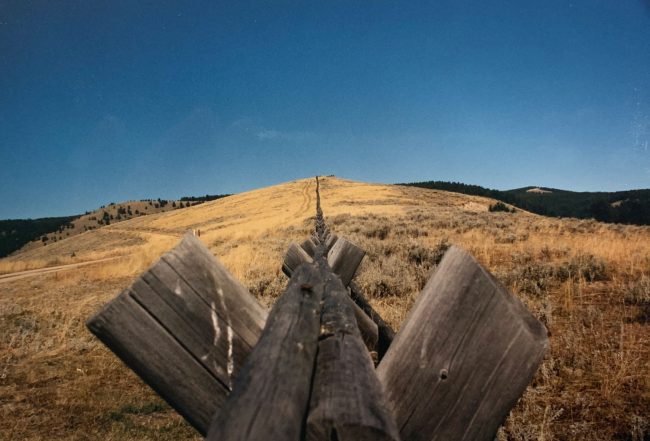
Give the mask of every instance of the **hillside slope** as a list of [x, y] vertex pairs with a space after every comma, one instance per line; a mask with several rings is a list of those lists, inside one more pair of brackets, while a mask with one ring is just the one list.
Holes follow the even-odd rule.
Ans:
[[[174, 210], [198, 204], [200, 202], [178, 201], [158, 200], [128, 201], [120, 203], [112, 203], [81, 215], [68, 218], [66, 222], [62, 222], [50, 229], [41, 229], [34, 239], [22, 245], [14, 252], [19, 253], [36, 248], [40, 248], [87, 231], [97, 229], [107, 225], [114, 224], [137, 217]], [[0, 221], [1, 225], [5, 221]]]
[[114, 224], [137, 217], [189, 207], [228, 196], [227, 194], [212, 195], [199, 196], [197, 197], [187, 196], [177, 200], [152, 199], [108, 204], [92, 211], [88, 211], [81, 215], [65, 217], [34, 219], [0, 220], [0, 259], [12, 253], [19, 253], [36, 248], [42, 247], [84, 232], [97, 229], [107, 225]]
[[58, 230], [62, 225], [67, 225], [78, 216], [67, 216], [65, 217], [57, 217], [33, 219], [16, 219], [0, 220], [0, 258], [4, 257], [17, 250], [29, 242], [40, 239], [43, 235]]
[[[330, 229], [363, 247], [368, 253], [355, 280], [382, 316], [397, 329], [449, 243], [466, 248], [508, 286], [551, 331], [551, 351], [528, 391], [511, 414], [500, 436], [500, 440], [560, 439], [643, 439], [650, 400], [650, 354], [647, 349], [650, 333], [650, 228], [585, 221], [550, 219], [519, 210], [515, 213], [487, 212], [494, 199], [412, 187], [370, 184], [329, 177], [321, 181], [322, 206]], [[0, 358], [4, 364], [0, 368], [0, 439], [80, 439], [91, 438], [135, 440], [200, 439], [198, 435], [87, 332], [83, 325], [84, 320], [128, 285], [143, 270], [191, 229], [202, 231], [200, 239], [264, 305], [271, 305], [287, 282], [280, 270], [282, 256], [290, 242], [304, 240], [312, 230], [315, 211], [315, 180], [309, 178], [257, 190], [183, 209], [136, 218], [74, 236], [0, 260], [0, 271], [116, 257], [68, 271], [57, 271], [0, 284]]]
[[611, 192], [577, 192], [544, 187], [527, 187], [503, 191], [455, 182], [435, 181], [400, 184], [404, 185], [449, 191], [492, 198], [511, 204], [522, 209], [543, 215], [557, 217], [572, 217], [582, 219], [595, 219], [599, 221], [606, 222], [639, 225], [650, 225], [650, 189], [645, 189]]

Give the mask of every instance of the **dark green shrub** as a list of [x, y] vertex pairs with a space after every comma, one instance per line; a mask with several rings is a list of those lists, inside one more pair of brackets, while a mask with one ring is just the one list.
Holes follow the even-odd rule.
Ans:
[[496, 203], [489, 206], [489, 211], [492, 212], [505, 212], [512, 213], [516, 212], [516, 208], [510, 208], [505, 204], [502, 202], [496, 202]]

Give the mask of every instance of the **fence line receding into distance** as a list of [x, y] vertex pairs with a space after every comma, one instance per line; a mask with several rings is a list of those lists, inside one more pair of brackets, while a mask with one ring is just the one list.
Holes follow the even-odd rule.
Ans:
[[314, 234], [299, 245], [290, 244], [281, 267], [290, 279], [285, 291], [268, 313], [196, 237], [190, 234], [87, 322], [88, 328], [208, 440], [492, 440], [508, 413], [529, 384], [548, 346], [546, 329], [527, 309], [469, 254], [455, 246], [449, 248], [396, 335], [352, 280], [366, 252], [328, 229], [321, 206], [321, 180], [316, 177], [316, 210]]

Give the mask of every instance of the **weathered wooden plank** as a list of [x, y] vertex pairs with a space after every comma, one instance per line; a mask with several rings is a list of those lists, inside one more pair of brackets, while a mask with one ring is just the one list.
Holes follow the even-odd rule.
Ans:
[[[237, 328], [243, 338], [249, 345], [254, 346], [265, 324], [268, 313], [248, 291], [211, 253], [196, 236], [186, 235], [180, 244], [161, 258], [175, 268], [195, 291], [200, 296], [209, 304], [216, 301], [218, 306], [222, 300], [224, 308], [227, 313], [227, 321], [232, 322], [232, 326]], [[226, 295], [221, 296], [220, 291]]]
[[215, 299], [211, 305], [205, 303], [186, 282], [184, 282], [166, 262], [161, 261], [135, 281], [131, 287], [131, 296], [160, 323], [167, 329], [174, 338], [196, 357], [199, 362], [229, 389], [231, 389], [233, 376], [239, 369], [252, 349], [252, 345], [242, 339], [237, 327], [232, 326], [222, 300]]
[[303, 262], [312, 263], [313, 260], [304, 249], [295, 243], [292, 242], [289, 246], [284, 258], [282, 267], [282, 271], [289, 277], [291, 277], [291, 275], [297, 267], [298, 268]]
[[497, 430], [534, 375], [548, 346], [547, 332], [543, 325], [532, 316], [521, 302], [513, 296], [468, 254], [457, 247], [448, 250], [438, 268], [421, 293], [405, 322], [376, 371], [398, 424], [402, 438], [410, 440], [493, 440]]
[[[203, 434], [207, 432], [211, 418], [229, 392], [234, 378], [259, 337], [266, 319], [266, 312], [241, 284], [235, 280], [196, 237], [187, 234], [178, 246], [166, 254], [134, 282], [131, 286], [88, 321], [88, 327], [153, 388]], [[169, 373], [157, 373], [146, 366], [159, 364], [155, 353], [142, 350], [136, 342], [147, 338], [147, 334], [139, 334], [137, 339], [131, 336], [148, 323], [159, 324], [152, 336], [155, 340], [155, 345], [146, 344], [164, 353], [173, 354], [167, 360], [179, 365]], [[171, 375], [177, 371], [205, 379], [206, 372], [215, 384], [211, 386]], [[123, 325], [117, 316], [147, 315], [140, 324]], [[201, 389], [221, 391], [204, 406]]]
[[321, 301], [324, 284], [314, 264], [303, 264], [295, 270], [286, 290], [273, 307], [269, 315], [266, 326], [257, 346], [252, 351], [244, 367], [238, 375], [231, 395], [211, 425], [206, 440], [300, 440], [309, 404], [310, 389], [319, 337]]
[[135, 300], [127, 289], [87, 322], [89, 329], [125, 363], [202, 434], [206, 433], [212, 417], [222, 407], [229, 390], [219, 381], [158, 322]]
[[353, 278], [360, 263], [365, 255], [365, 251], [352, 243], [343, 238], [339, 238], [329, 252], [327, 257], [328, 263], [336, 275], [337, 274], [341, 279], [344, 286], [348, 286]]
[[399, 435], [393, 418], [388, 410], [369, 354], [365, 351], [347, 293], [339, 278], [322, 268], [326, 284], [324, 292], [320, 336], [309, 414], [307, 421], [307, 440], [321, 440], [358, 441], [369, 440], [399, 440]]
[[358, 307], [364, 311], [377, 326], [378, 336], [376, 349], [378, 354], [378, 359], [381, 360], [384, 356], [393, 341], [395, 334], [393, 330], [374, 309], [362, 294], [360, 289], [354, 282], [350, 282], [349, 289], [350, 297]]
[[334, 245], [338, 239], [338, 236], [335, 234], [330, 234], [327, 238], [325, 242], [326, 248], [328, 252], [329, 252]]
[[313, 258], [316, 252], [316, 249], [318, 245], [318, 241], [316, 238], [310, 237], [301, 243], [301, 247], [309, 256]]

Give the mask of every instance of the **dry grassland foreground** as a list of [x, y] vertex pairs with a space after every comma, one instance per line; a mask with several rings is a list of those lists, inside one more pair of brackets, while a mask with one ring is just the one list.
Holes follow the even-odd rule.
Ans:
[[[417, 295], [451, 242], [465, 248], [512, 290], [550, 330], [551, 348], [536, 376], [499, 433], [499, 440], [648, 440], [650, 436], [650, 228], [603, 224], [591, 221], [550, 219], [520, 211], [513, 213], [488, 213], [489, 199], [424, 189], [368, 184], [330, 177], [322, 179], [322, 206], [330, 228], [368, 251], [356, 279], [374, 307], [397, 329]], [[161, 254], [173, 246], [188, 229], [200, 229], [203, 242], [263, 304], [270, 306], [282, 291], [287, 280], [280, 270], [282, 255], [291, 241], [302, 241], [311, 231], [315, 209], [314, 179], [305, 179], [234, 196], [193, 207], [137, 218], [83, 233], [0, 261], [1, 272], [113, 257], [117, 258], [67, 271], [58, 271], [0, 283], [0, 439], [121, 440], [201, 439], [193, 430], [83, 327], [86, 319], [125, 287]]]

